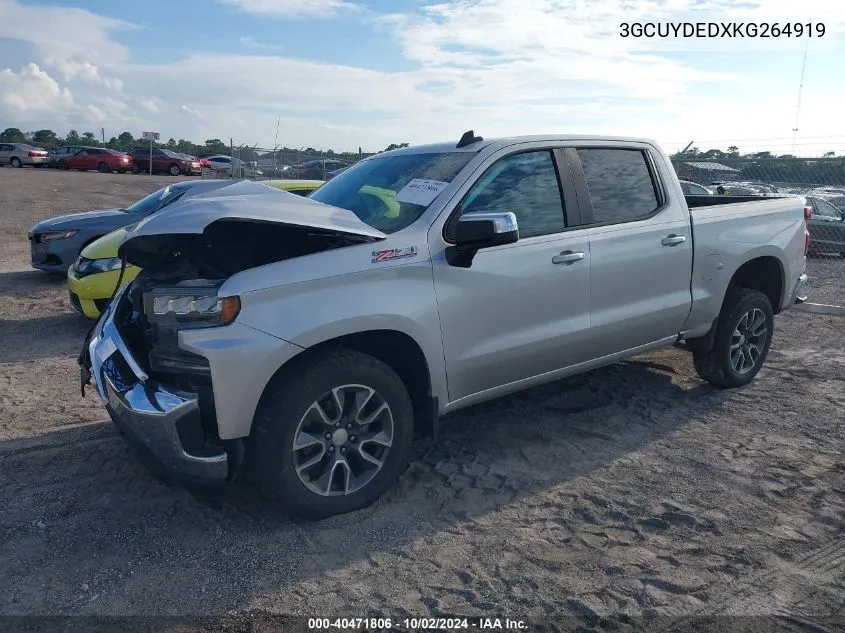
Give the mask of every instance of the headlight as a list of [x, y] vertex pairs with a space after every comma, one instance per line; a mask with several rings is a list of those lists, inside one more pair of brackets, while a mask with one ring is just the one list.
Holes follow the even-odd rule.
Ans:
[[63, 239], [67, 239], [73, 237], [77, 232], [75, 229], [70, 231], [54, 231], [46, 232], [41, 234], [41, 241], [44, 242]]
[[234, 321], [240, 310], [240, 300], [238, 296], [219, 298], [216, 293], [216, 289], [204, 288], [179, 288], [154, 290], [144, 294], [144, 311], [150, 322], [192, 325], [199, 327], [228, 325]]
[[81, 276], [117, 270], [120, 270], [122, 263], [121, 258], [117, 257], [113, 258], [99, 259], [87, 259], [83, 257], [79, 257], [74, 265], [74, 271]]

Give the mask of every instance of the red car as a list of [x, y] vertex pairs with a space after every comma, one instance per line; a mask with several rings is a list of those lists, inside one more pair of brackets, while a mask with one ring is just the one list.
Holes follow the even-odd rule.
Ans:
[[[152, 173], [162, 172], [175, 176], [182, 174], [187, 175], [200, 175], [201, 167], [198, 159], [174, 152], [170, 150], [153, 148], [152, 153]], [[130, 153], [134, 164], [132, 173], [150, 172], [150, 148], [135, 148]]]
[[109, 149], [95, 148], [87, 148], [61, 159], [56, 163], [60, 169], [95, 170], [104, 173], [115, 171], [121, 173], [132, 169], [133, 162], [131, 157], [124, 153]]

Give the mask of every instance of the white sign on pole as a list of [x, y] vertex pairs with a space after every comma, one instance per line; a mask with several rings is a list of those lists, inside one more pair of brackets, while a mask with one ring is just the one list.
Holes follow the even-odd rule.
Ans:
[[142, 139], [145, 140], [155, 141], [159, 140], [160, 136], [159, 132], [151, 132], [144, 131], [142, 134]]

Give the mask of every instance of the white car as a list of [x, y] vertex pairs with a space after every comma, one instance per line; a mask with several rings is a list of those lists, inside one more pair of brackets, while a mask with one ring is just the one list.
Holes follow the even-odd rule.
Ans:
[[694, 182], [685, 180], [679, 180], [682, 190], [685, 195], [713, 195], [713, 191], [704, 186]]
[[250, 163], [239, 159], [224, 155], [212, 155], [204, 158], [211, 164], [211, 169], [219, 175], [225, 175], [231, 177], [234, 168], [234, 174], [236, 178], [252, 178], [263, 175], [262, 171], [258, 169], [254, 162]]

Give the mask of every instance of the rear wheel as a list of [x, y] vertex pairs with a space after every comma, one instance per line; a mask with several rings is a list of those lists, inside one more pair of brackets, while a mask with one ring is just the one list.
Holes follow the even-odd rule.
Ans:
[[733, 388], [747, 384], [756, 376], [766, 359], [772, 339], [774, 324], [772, 307], [767, 295], [755, 290], [739, 288], [729, 291], [717, 322], [713, 347], [708, 350], [693, 350], [694, 365], [699, 376], [718, 388]]
[[10, 163], [11, 167], [16, 168], [21, 168], [23, 165], [21, 160], [17, 157], [12, 157], [10, 161]]
[[137, 164], [133, 164], [131, 168], [131, 172], [134, 174], [136, 174], [140, 173], [140, 168]]
[[408, 391], [396, 373], [384, 363], [371, 356], [351, 350], [331, 350], [312, 357], [276, 375], [268, 386], [257, 409], [247, 454], [251, 469], [265, 495], [298, 514], [318, 518], [349, 512], [369, 505], [381, 496], [401, 473], [407, 462], [413, 431], [413, 411]]
[[108, 165], [104, 162], [100, 162], [98, 165], [97, 170], [101, 173], [108, 173], [111, 171]]
[[171, 176], [176, 176], [180, 175], [181, 171], [178, 165], [174, 164], [171, 164], [169, 168], [169, 172]]

